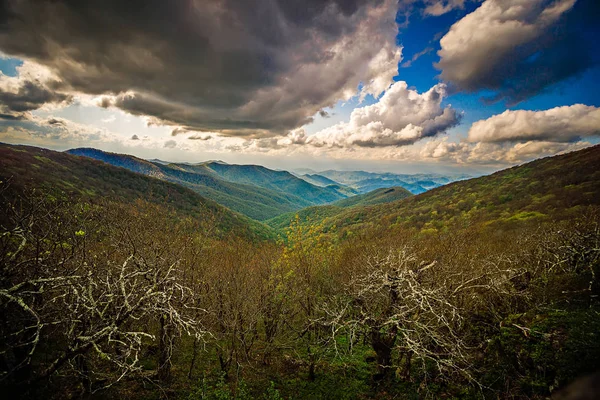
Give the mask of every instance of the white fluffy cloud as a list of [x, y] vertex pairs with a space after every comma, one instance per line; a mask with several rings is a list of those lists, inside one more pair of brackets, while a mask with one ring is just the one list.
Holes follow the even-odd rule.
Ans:
[[433, 87], [429, 91], [420, 94], [415, 90], [409, 89], [406, 82], [400, 81], [393, 84], [375, 104], [354, 109], [348, 122], [342, 122], [322, 130], [311, 136], [307, 136], [297, 131], [290, 133], [287, 144], [304, 144], [316, 147], [375, 147], [400, 146], [412, 144], [425, 137], [434, 136], [457, 124], [459, 119], [455, 111], [451, 107], [442, 108], [441, 103], [446, 94], [445, 85], [439, 84]]
[[578, 104], [570, 106], [558, 107], [543, 111], [509, 110], [484, 120], [475, 122], [471, 127], [468, 134], [469, 141], [474, 142], [536, 141], [571, 142], [587, 137], [600, 135], [600, 108]]
[[496, 92], [489, 100], [494, 101], [505, 99], [511, 103], [517, 103], [568, 77], [579, 73], [593, 64], [591, 53], [595, 52], [590, 40], [582, 36], [585, 29], [581, 29], [588, 19], [579, 17], [594, 10], [593, 1], [583, 0], [485, 0], [481, 6], [454, 24], [440, 42], [441, 49], [437, 52], [441, 59], [436, 66], [441, 70], [441, 79], [452, 83], [462, 90], [474, 92], [483, 89], [489, 89]]
[[491, 143], [481, 142], [477, 143], [455, 142], [450, 142], [444, 139], [433, 140], [424, 145], [416, 157], [422, 161], [448, 162], [463, 165], [487, 165], [501, 167], [529, 161], [538, 158], [581, 149], [592, 145], [588, 142], [566, 143], [544, 141], [529, 141], [521, 143]]

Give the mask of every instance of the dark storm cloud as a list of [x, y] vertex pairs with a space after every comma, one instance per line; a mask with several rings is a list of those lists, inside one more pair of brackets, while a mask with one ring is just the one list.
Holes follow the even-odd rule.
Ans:
[[600, 37], [597, 18], [600, 13], [600, 3], [595, 0], [526, 0], [486, 0], [479, 8], [453, 25], [450, 30], [440, 41], [441, 49], [438, 53], [441, 58], [437, 66], [441, 71], [441, 78], [455, 85], [456, 89], [474, 92], [484, 89], [492, 90], [496, 93], [485, 100], [489, 102], [504, 100], [510, 105], [520, 102], [541, 92], [558, 82], [581, 73], [599, 62], [594, 37]]
[[25, 116], [21, 114], [17, 114], [17, 115], [14, 114], [0, 113], [0, 120], [15, 121], [19, 121], [25, 119]]
[[57, 92], [47, 87], [43, 84], [37, 81], [24, 81], [16, 88], [10, 88], [0, 85], [0, 109], [4, 114], [11, 115], [15, 118], [19, 118], [20, 115], [25, 112], [35, 110], [48, 103], [59, 103], [68, 102], [72, 99], [69, 95]]
[[173, 0], [91, 0], [87, 1], [47, 0], [3, 0], [0, 7], [0, 50], [14, 56], [33, 60], [48, 67], [61, 82], [60, 90], [108, 96], [98, 105], [104, 107], [115, 106], [136, 115], [150, 115], [168, 124], [179, 125], [190, 130], [212, 130], [232, 135], [253, 136], [270, 136], [306, 123], [318, 111], [355, 91], [361, 80], [368, 92], [379, 95], [390, 83], [401, 54], [395, 44], [396, 26], [394, 20], [397, 4], [392, 0]]

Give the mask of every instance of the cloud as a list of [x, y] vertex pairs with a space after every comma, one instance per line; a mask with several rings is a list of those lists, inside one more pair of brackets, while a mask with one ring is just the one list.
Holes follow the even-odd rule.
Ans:
[[439, 84], [433, 87], [427, 92], [420, 94], [415, 90], [408, 89], [407, 83], [399, 80], [391, 86], [376, 104], [354, 109], [348, 122], [343, 122], [322, 130], [311, 136], [307, 136], [297, 131], [292, 133], [289, 144], [306, 144], [318, 147], [373, 147], [402, 146], [412, 144], [425, 137], [431, 137], [441, 133], [459, 122], [459, 117], [452, 107], [442, 108], [441, 103], [446, 94], [445, 85]]
[[468, 133], [468, 140], [474, 142], [538, 141], [573, 142], [585, 137], [600, 135], [600, 108], [578, 104], [570, 106], [558, 107], [543, 111], [509, 110], [484, 120], [473, 123]]
[[464, 9], [465, 0], [441, 0], [443, 1], [435, 0], [425, 1], [426, 6], [423, 12], [424, 15], [439, 16], [447, 13], [456, 9]]
[[6, 119], [21, 119], [28, 118], [28, 112], [44, 107], [48, 107], [67, 104], [71, 102], [73, 98], [71, 95], [57, 91], [55, 88], [59, 83], [53, 75], [46, 69], [29, 62], [26, 62], [16, 68], [17, 72], [17, 76], [13, 77], [7, 76], [0, 73], [0, 113], [4, 115]]
[[17, 121], [4, 121], [0, 120], [0, 140], [9, 142], [26, 143], [48, 147], [55, 147], [59, 143], [63, 145], [70, 144], [86, 145], [88, 146], [92, 143], [102, 143], [115, 142], [120, 138], [104, 129], [74, 122], [67, 119], [56, 117], [49, 117], [45, 118], [30, 114], [27, 118]]
[[401, 57], [401, 48], [396, 45], [397, 26], [395, 17], [398, 6], [396, 0], [312, 0], [307, 4], [305, 0], [192, 0], [186, 1], [142, 0], [95, 0], [84, 2], [53, 0], [23, 0], [9, 3], [0, 17], [0, 50], [8, 54], [33, 61], [47, 67], [57, 77], [59, 90], [100, 96], [99, 106], [116, 107], [135, 115], [152, 116], [165, 124], [200, 131], [213, 131], [232, 136], [259, 137], [276, 136], [309, 122], [319, 110], [356, 95], [359, 85], [361, 98], [369, 94], [378, 96], [391, 84]]
[[46, 123], [49, 125], [61, 125], [66, 126], [67, 124], [66, 120], [65, 120], [61, 118], [50, 118], [46, 120]]
[[189, 132], [186, 128], [180, 127], [175, 127], [171, 132], [171, 136], [176, 136], [182, 134], [188, 133]]
[[169, 140], [165, 142], [163, 147], [166, 148], [171, 148], [171, 149], [176, 147], [177, 146], [177, 142], [174, 140]]
[[441, 59], [436, 65], [443, 80], [451, 83], [461, 90], [472, 92], [487, 89], [495, 92], [487, 101], [505, 100], [510, 104], [515, 104], [536, 94], [556, 83], [582, 72], [599, 61], [592, 41], [586, 36], [598, 30], [596, 18], [591, 17], [600, 11], [599, 2], [591, 0], [486, 0], [480, 7], [454, 24], [440, 42], [441, 49], [437, 52]]
[[407, 68], [411, 66], [416, 60], [425, 55], [430, 53], [434, 50], [432, 47], [428, 47], [417, 53], [415, 53], [411, 59], [406, 61], [400, 65], [403, 68]]
[[203, 135], [195, 134], [188, 137], [189, 140], [197, 140], [206, 141], [212, 139], [212, 136], [210, 135]]
[[413, 154], [412, 158], [424, 161], [449, 162], [464, 165], [486, 165], [500, 167], [526, 162], [542, 157], [549, 156], [582, 149], [592, 144], [588, 142], [565, 143], [546, 141], [529, 141], [521, 143], [489, 143], [485, 142], [473, 143], [459, 142], [448, 142], [446, 138], [429, 141], [417, 154]]

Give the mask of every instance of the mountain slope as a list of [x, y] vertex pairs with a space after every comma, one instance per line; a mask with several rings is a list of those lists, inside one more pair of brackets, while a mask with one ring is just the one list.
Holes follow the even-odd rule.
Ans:
[[340, 200], [329, 205], [315, 206], [306, 208], [296, 212], [284, 214], [264, 222], [275, 229], [285, 229], [297, 215], [301, 221], [317, 221], [332, 218], [344, 212], [345, 208], [356, 207], [363, 207], [376, 204], [388, 203], [412, 196], [410, 192], [403, 188], [397, 187], [380, 189], [364, 194], [353, 196], [346, 199]]
[[212, 162], [199, 164], [151, 162], [129, 155], [115, 154], [88, 148], [68, 150], [69, 154], [93, 158], [107, 163], [188, 187], [199, 194], [227, 207], [257, 220], [265, 220], [289, 212], [313, 205], [337, 200], [346, 197], [336, 190], [316, 187], [286, 172], [274, 171], [263, 167], [231, 165], [218, 162]]
[[299, 177], [307, 181], [312, 184], [324, 187], [331, 185], [339, 185], [339, 183], [332, 180], [323, 176], [316, 174], [304, 174]]
[[332, 204], [333, 205], [340, 207], [365, 206], [392, 202], [403, 199], [407, 197], [412, 196], [411, 192], [402, 187], [391, 187], [389, 188], [380, 188], [367, 193], [354, 196], [340, 200]]
[[326, 225], [355, 230], [363, 228], [386, 230], [393, 226], [424, 231], [441, 232], [453, 227], [469, 227], [475, 229], [501, 230], [525, 224], [537, 224], [567, 219], [581, 215], [588, 209], [600, 206], [600, 145], [574, 152], [542, 159], [501, 171], [488, 176], [452, 183], [409, 198], [383, 205], [349, 209], [326, 220]]
[[[270, 237], [271, 233], [267, 227], [244, 216], [231, 211], [211, 200], [205, 198], [184, 187], [145, 175], [160, 175], [160, 169], [150, 163], [142, 162], [132, 166], [146, 174], [135, 173], [123, 168], [118, 168], [103, 162], [91, 159], [34, 147], [0, 144], [0, 181], [9, 183], [8, 190], [18, 194], [27, 188], [63, 192], [73, 199], [80, 198], [90, 199], [107, 198], [118, 202], [131, 203], [140, 198], [155, 204], [171, 207], [184, 216], [216, 221], [222, 233], [237, 232], [246, 237]], [[130, 161], [126, 157], [123, 162]]]
[[347, 197], [333, 188], [317, 186], [297, 177], [286, 171], [277, 171], [256, 165], [236, 165], [213, 162], [202, 164], [213, 171], [220, 177], [228, 181], [243, 184], [248, 184], [279, 191], [296, 196], [313, 204], [323, 204], [338, 200]]

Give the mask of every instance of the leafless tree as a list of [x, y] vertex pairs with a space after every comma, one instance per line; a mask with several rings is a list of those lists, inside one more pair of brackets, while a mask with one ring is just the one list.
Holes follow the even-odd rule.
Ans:
[[347, 331], [351, 337], [365, 336], [377, 355], [378, 378], [385, 378], [394, 364], [393, 360], [395, 354], [397, 367], [404, 360], [403, 375], [408, 378], [412, 362], [416, 360], [433, 363], [440, 370], [468, 374], [469, 361], [467, 344], [461, 336], [464, 319], [460, 309], [456, 304], [456, 295], [474, 282], [465, 282], [465, 286], [444, 285], [437, 281], [436, 262], [422, 263], [407, 247], [396, 251], [376, 252], [367, 257], [363, 269], [355, 272], [348, 284], [344, 295], [326, 305], [330, 327], [334, 336]]
[[[101, 247], [117, 248], [109, 251], [97, 251], [90, 236], [106, 227], [109, 203], [99, 206], [103, 217], [95, 221], [101, 225], [84, 223], [93, 219], [94, 207], [79, 208], [72, 204], [66, 205], [42, 196], [8, 204], [1, 219], [0, 246], [2, 250], [0, 270], [0, 309], [3, 317], [0, 335], [1, 379], [20, 384], [43, 380], [60, 370], [80, 377], [90, 391], [94, 391], [117, 382], [129, 373], [141, 371], [139, 362], [143, 346], [157, 340], [156, 335], [150, 327], [152, 321], [160, 321], [159, 340], [161, 348], [158, 373], [160, 378], [165, 378], [163, 365], [170, 364], [174, 336], [186, 334], [201, 339], [206, 333], [199, 321], [197, 307], [187, 307], [187, 300], [192, 294], [182, 277], [178, 262], [155, 254], [151, 257], [141, 249], [133, 251], [122, 243], [109, 240], [115, 236], [114, 226], [100, 234]], [[43, 357], [37, 355], [43, 347]]]

